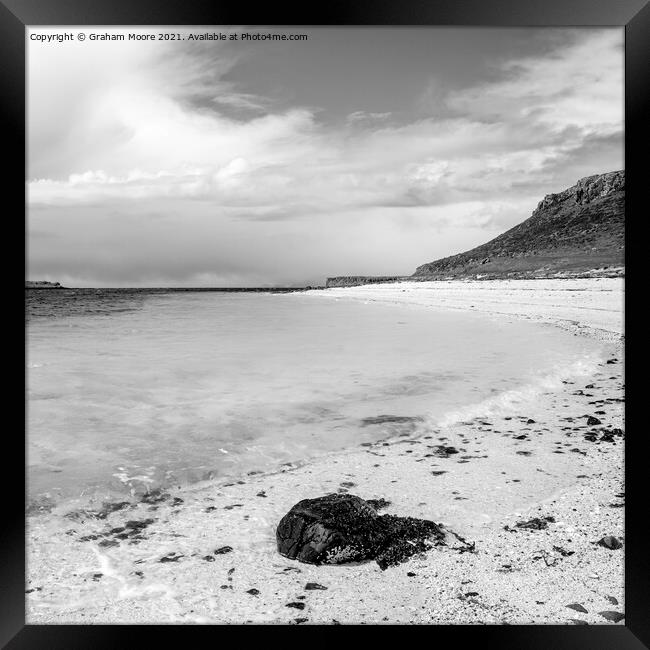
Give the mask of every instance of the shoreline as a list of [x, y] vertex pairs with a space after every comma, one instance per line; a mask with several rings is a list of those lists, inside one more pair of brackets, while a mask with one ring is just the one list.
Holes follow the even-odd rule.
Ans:
[[[611, 550], [592, 544], [606, 534], [623, 538], [623, 464], [623, 435], [601, 442], [603, 432], [622, 429], [622, 363], [606, 361], [622, 358], [622, 318], [615, 318], [616, 285], [573, 286], [562, 279], [524, 300], [496, 304], [485, 297], [492, 281], [481, 281], [484, 299], [456, 281], [449, 290], [436, 281], [437, 295], [425, 282], [409, 288], [399, 284], [320, 290], [312, 294], [330, 298], [397, 302], [412, 306], [475, 309], [491, 317], [514, 318], [526, 303], [525, 317], [570, 328], [574, 333], [598, 337], [609, 354], [592, 377], [565, 383], [563, 392], [549, 391], [518, 413], [481, 417], [432, 430], [416, 438], [406, 434], [309, 459], [295, 467], [241, 478], [228, 484], [214, 481], [156, 493], [97, 518], [81, 514], [59, 520], [30, 518], [28, 530], [27, 622], [32, 623], [116, 622], [441, 623], [611, 623], [600, 611], [623, 612], [623, 549]], [[334, 491], [345, 491], [366, 498], [384, 498], [391, 502], [385, 513], [426, 518], [443, 523], [476, 544], [476, 554], [436, 549], [383, 572], [374, 563], [317, 567], [283, 559], [275, 549], [274, 527], [296, 501]], [[542, 530], [516, 530], [515, 522], [550, 515], [555, 521]], [[444, 459], [429, 453], [437, 444], [454, 445], [460, 453]], [[559, 290], [579, 292], [570, 304], [557, 304]], [[586, 413], [601, 420], [599, 425], [586, 425]], [[327, 589], [304, 590], [307, 582], [316, 582]], [[577, 602], [587, 613], [565, 607]]]
[[315, 297], [379, 302], [425, 308], [473, 310], [495, 318], [508, 317], [547, 323], [575, 333], [589, 336], [602, 341], [617, 342], [624, 338], [623, 313], [624, 278], [566, 278], [561, 279], [467, 280], [445, 280], [389, 283], [348, 287], [335, 287], [320, 291], [308, 291], [307, 294]]

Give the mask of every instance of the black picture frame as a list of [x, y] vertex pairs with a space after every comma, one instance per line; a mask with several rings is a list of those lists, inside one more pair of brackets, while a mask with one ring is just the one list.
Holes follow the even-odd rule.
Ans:
[[[640, 230], [644, 216], [646, 179], [642, 161], [650, 140], [647, 127], [650, 120], [647, 80], [650, 75], [650, 7], [647, 0], [373, 0], [331, 0], [321, 5], [299, 6], [273, 3], [257, 6], [209, 0], [0, 0], [0, 101], [6, 161], [10, 161], [4, 180], [6, 220], [16, 223], [25, 206], [26, 161], [25, 156], [25, 27], [39, 25], [388, 25], [418, 26], [435, 25], [474, 26], [619, 26], [625, 28], [625, 157], [626, 179], [626, 294], [634, 290], [643, 242]], [[474, 643], [495, 647], [573, 649], [627, 649], [650, 647], [650, 562], [644, 535], [646, 512], [645, 453], [647, 433], [633, 413], [640, 402], [641, 382], [635, 382], [626, 389], [628, 405], [626, 409], [626, 514], [625, 625], [579, 626], [440, 626], [426, 634], [436, 634], [428, 643]], [[186, 643], [199, 633], [209, 641], [222, 643], [224, 629], [215, 631], [213, 626], [48, 626], [25, 625], [25, 503], [18, 482], [5, 476], [0, 554], [0, 646], [10, 648], [115, 648], [153, 645], [162, 634], [166, 643]], [[24, 469], [24, 441], [10, 439], [14, 431], [8, 427], [3, 446], [11, 452], [4, 460]], [[632, 298], [626, 298], [626, 352], [634, 347], [636, 322], [633, 315], [641, 309]], [[403, 634], [414, 628], [387, 626], [381, 631]], [[309, 635], [313, 627], [292, 628], [296, 634]], [[328, 626], [327, 635], [342, 632], [342, 627]], [[5, 247], [14, 244], [7, 236]], [[10, 276], [16, 275], [12, 264]]]

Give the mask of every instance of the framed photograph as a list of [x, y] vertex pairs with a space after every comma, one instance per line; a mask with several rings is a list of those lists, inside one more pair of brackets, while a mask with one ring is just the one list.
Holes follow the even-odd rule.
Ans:
[[647, 147], [649, 9], [645, 1], [333, 3], [309, 10], [284, 7], [238, 8], [229, 3], [1, 1], [2, 111], [11, 162], [5, 188], [25, 214], [25, 438], [12, 463], [25, 468], [25, 499], [9, 484], [2, 567], [1, 643], [8, 648], [116, 647], [149, 641], [156, 625], [167, 636], [208, 633], [214, 625], [303, 627], [433, 625], [449, 639], [521, 648], [650, 648], [642, 438], [627, 435], [627, 393], [638, 405], [638, 386], [626, 387], [626, 341], [632, 334], [625, 268], [639, 258], [643, 181], [636, 157]]

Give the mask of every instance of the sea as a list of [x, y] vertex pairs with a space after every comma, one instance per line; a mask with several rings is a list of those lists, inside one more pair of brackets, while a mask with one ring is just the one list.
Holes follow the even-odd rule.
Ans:
[[564, 379], [590, 375], [605, 354], [597, 342], [548, 325], [525, 321], [499, 319], [476, 313], [326, 298], [314, 292], [87, 290], [26, 290], [27, 489], [29, 511], [40, 512], [71, 498], [96, 503], [123, 495], [141, 494], [156, 488], [208, 480], [227, 481], [253, 473], [274, 471], [323, 455], [393, 436], [416, 435], [466, 419], [508, 412], [548, 390], [560, 390]]

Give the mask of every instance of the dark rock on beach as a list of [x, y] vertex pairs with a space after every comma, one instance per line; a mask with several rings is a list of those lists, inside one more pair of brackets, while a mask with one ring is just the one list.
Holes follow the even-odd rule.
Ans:
[[219, 555], [227, 553], [232, 551], [233, 549], [232, 547], [228, 546], [224, 546], [215, 550], [214, 553], [215, 555]]
[[305, 608], [305, 603], [299, 602], [291, 602], [286, 604], [286, 608], [287, 607], [293, 608], [301, 610]]
[[534, 518], [530, 520], [522, 522], [517, 522], [515, 526], [522, 529], [541, 530], [546, 529], [549, 523], [554, 523], [555, 519], [551, 516], [548, 516], [543, 518]]
[[619, 539], [613, 536], [605, 536], [598, 541], [598, 545], [602, 546], [611, 550], [621, 549], [623, 545]]
[[576, 552], [574, 551], [567, 550], [562, 547], [555, 545], [554, 544], [553, 549], [555, 551], [564, 557], [570, 556], [574, 554]]
[[437, 445], [433, 454], [435, 456], [443, 458], [447, 458], [451, 455], [459, 453], [459, 451], [455, 448], [453, 446]]
[[174, 552], [172, 552], [163, 557], [159, 559], [159, 562], [162, 563], [177, 562], [181, 557], [185, 557], [183, 555], [179, 555]]
[[615, 623], [625, 618], [625, 615], [622, 613], [614, 611], [603, 611], [599, 612], [600, 616]]
[[566, 607], [582, 613], [588, 613], [588, 610], [582, 605], [578, 603], [574, 603], [566, 605]]
[[147, 527], [151, 524], [154, 523], [154, 519], [146, 519], [144, 520], [130, 520], [125, 523], [125, 528], [129, 529], [132, 531], [140, 531]]
[[336, 564], [355, 561], [375, 560], [382, 569], [398, 564], [415, 554], [426, 550], [437, 543], [444, 543], [445, 532], [433, 521], [389, 515], [378, 516], [376, 509], [366, 501], [357, 496], [346, 494], [331, 494], [321, 497], [300, 501], [282, 518], [276, 530], [277, 548], [281, 555], [310, 564]]

